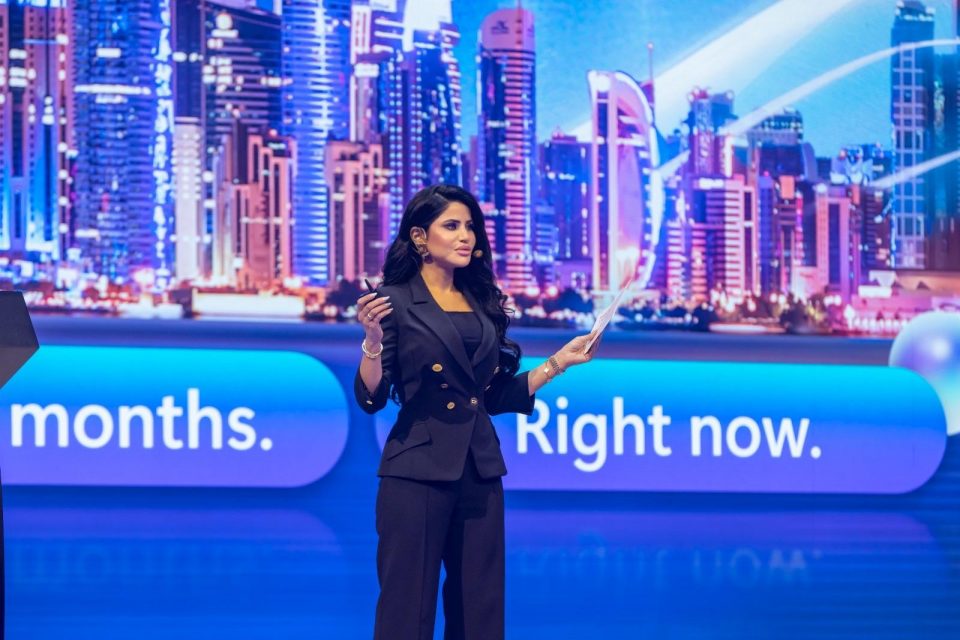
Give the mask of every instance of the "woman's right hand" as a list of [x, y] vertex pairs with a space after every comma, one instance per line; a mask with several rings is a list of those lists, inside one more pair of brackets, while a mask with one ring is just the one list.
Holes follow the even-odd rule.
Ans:
[[383, 337], [383, 331], [380, 325], [381, 320], [392, 311], [392, 303], [388, 302], [390, 296], [377, 297], [376, 292], [370, 292], [360, 297], [357, 302], [357, 317], [365, 329], [365, 338], [368, 349], [378, 349]]

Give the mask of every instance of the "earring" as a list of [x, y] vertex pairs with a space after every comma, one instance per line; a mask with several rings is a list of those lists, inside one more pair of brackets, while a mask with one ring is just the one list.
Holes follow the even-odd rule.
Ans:
[[430, 253], [427, 248], [425, 243], [415, 243], [415, 246], [418, 253], [423, 260], [426, 261], [430, 258]]
[[479, 249], [478, 249], [473, 252], [473, 257], [478, 258], [482, 257], [483, 255], [483, 251]]

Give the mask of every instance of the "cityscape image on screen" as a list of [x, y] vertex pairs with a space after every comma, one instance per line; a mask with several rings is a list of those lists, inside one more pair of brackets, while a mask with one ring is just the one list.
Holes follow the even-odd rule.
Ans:
[[[919, 312], [960, 306], [960, 71], [956, 3], [839, 1], [812, 8], [794, 0], [710, 3], [717, 29], [694, 37], [663, 29], [623, 37], [622, 68], [592, 63], [591, 12], [582, 6], [562, 26], [548, 16], [575, 11], [571, 3], [407, 0], [0, 0], [0, 287], [22, 289], [35, 312], [169, 318], [238, 317], [349, 321], [365, 277], [376, 280], [408, 199], [427, 184], [458, 183], [476, 195], [484, 210], [494, 269], [520, 324], [584, 328], [627, 282], [632, 282], [615, 321], [621, 328], [890, 336]], [[883, 29], [850, 33], [871, 53], [850, 55], [827, 71], [794, 76], [758, 92], [754, 68], [777, 75], [776, 59], [800, 36], [811, 38], [836, 15], [864, 10], [883, 15]], [[882, 70], [890, 86], [865, 108], [882, 117], [872, 138], [813, 145], [811, 133], [824, 125], [823, 109], [808, 118], [797, 105], [829, 86], [842, 85], [866, 68]], [[542, 95], [575, 72], [577, 85], [560, 101], [582, 115], [580, 124], [546, 119]], [[652, 2], [615, 2], [594, 14], [606, 22], [614, 10], [651, 12]], [[702, 5], [684, 0], [657, 22], [676, 25]], [[835, 103], [831, 119], [843, 120], [849, 105]], [[751, 100], [735, 103], [746, 86]]]

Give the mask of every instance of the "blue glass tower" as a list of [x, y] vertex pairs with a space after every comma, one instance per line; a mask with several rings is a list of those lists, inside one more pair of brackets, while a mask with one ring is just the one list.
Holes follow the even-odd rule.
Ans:
[[351, 5], [350, 0], [284, 0], [282, 10], [283, 77], [290, 83], [283, 92], [283, 133], [297, 140], [298, 150], [293, 208], [294, 241], [293, 273], [313, 285], [326, 285], [329, 279], [328, 188], [324, 174], [327, 139], [347, 139], [349, 125], [348, 83], [350, 70], [349, 46]]
[[381, 67], [380, 93], [384, 98], [387, 162], [390, 172], [390, 208], [389, 235], [395, 235], [406, 202], [422, 187], [441, 182], [460, 185], [462, 178], [460, 151], [461, 107], [458, 63], [451, 53], [460, 37], [455, 25], [440, 23], [435, 30], [415, 30], [412, 34], [413, 48], [405, 51], [397, 50]]
[[543, 200], [555, 210], [558, 241], [556, 255], [557, 260], [579, 260], [588, 259], [591, 244], [589, 215], [590, 205], [589, 189], [590, 185], [590, 151], [588, 143], [581, 142], [572, 136], [556, 133], [540, 147], [540, 186]]
[[78, 0], [74, 6], [76, 141], [76, 242], [91, 271], [123, 284], [131, 278], [163, 289], [172, 272], [173, 246], [171, 241], [173, 211], [171, 157], [174, 113], [172, 79], [171, 0]]
[[70, 208], [69, 158], [72, 117], [72, 84], [70, 80], [70, 40], [68, 11], [64, 0], [50, 0], [42, 3], [23, 0], [0, 0], [0, 109], [0, 249], [34, 264], [51, 264], [62, 257], [69, 242]]
[[[933, 145], [934, 52], [929, 48], [904, 51], [894, 55], [891, 62], [891, 118], [893, 128], [895, 171], [901, 172], [930, 159]], [[894, 185], [892, 244], [894, 266], [901, 268], [925, 268], [925, 245], [929, 230], [928, 202], [932, 200], [931, 177], [921, 175]], [[930, 40], [934, 35], [934, 13], [918, 0], [905, 0], [898, 5], [891, 35], [891, 45]]]
[[206, 68], [202, 78], [205, 93], [203, 105], [206, 121], [205, 125], [208, 145], [218, 146], [222, 137], [230, 134], [235, 122], [241, 123], [251, 130], [266, 134], [271, 129], [278, 130], [282, 127], [281, 108], [282, 75], [281, 52], [281, 16], [254, 8], [242, 9], [209, 1], [204, 3], [203, 19], [206, 44]]

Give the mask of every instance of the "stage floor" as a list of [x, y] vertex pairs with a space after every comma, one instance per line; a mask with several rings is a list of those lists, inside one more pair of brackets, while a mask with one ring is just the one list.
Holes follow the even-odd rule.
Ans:
[[[960, 638], [960, 514], [954, 497], [926, 492], [905, 508], [862, 498], [821, 500], [774, 497], [507, 493], [507, 626], [509, 638]], [[283, 496], [272, 492], [110, 491], [11, 489], [6, 492], [8, 638], [94, 640], [109, 638], [297, 639], [370, 637], [376, 594], [373, 500], [375, 481], [371, 476], [345, 500], [333, 488]], [[949, 461], [957, 467], [960, 449], [953, 441]]]

